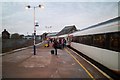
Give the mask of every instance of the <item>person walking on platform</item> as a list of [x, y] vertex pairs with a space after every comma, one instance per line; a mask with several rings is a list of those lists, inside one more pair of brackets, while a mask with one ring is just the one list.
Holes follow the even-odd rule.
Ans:
[[57, 39], [55, 39], [53, 45], [53, 46], [55, 50], [55, 55], [57, 55], [57, 50], [58, 44]]
[[61, 43], [61, 47], [63, 50], [64, 46], [64, 40], [62, 38]]
[[66, 47], [66, 41], [67, 40], [63, 39], [63, 44], [64, 42], [63, 46]]

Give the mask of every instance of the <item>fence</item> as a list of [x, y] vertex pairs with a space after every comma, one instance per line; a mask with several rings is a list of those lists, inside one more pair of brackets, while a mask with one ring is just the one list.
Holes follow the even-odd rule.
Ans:
[[[2, 39], [2, 53], [3, 53], [17, 49], [29, 46], [33, 45], [33, 40], [31, 39]], [[36, 43], [39, 43], [40, 41], [41, 40], [37, 40]]]

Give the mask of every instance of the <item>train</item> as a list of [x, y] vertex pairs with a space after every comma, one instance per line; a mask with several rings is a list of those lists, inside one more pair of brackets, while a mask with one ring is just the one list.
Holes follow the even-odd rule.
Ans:
[[51, 38], [65, 38], [67, 41], [67, 45], [78, 51], [92, 59], [97, 62], [101, 64], [109, 69], [113, 71], [118, 72], [120, 71], [120, 61], [119, 63], [120, 59], [120, 18], [118, 15], [118, 17], [102, 22], [86, 28], [80, 30], [73, 33], [67, 34], [62, 35], [53, 37]]

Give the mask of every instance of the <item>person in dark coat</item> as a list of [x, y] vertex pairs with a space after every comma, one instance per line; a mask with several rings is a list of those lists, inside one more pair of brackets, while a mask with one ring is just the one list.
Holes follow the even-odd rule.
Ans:
[[66, 41], [67, 40], [63, 39], [64, 44], [63, 45], [65, 48], [66, 46]]
[[53, 46], [55, 50], [55, 55], [57, 55], [57, 50], [58, 44], [57, 39], [55, 39], [53, 45]]

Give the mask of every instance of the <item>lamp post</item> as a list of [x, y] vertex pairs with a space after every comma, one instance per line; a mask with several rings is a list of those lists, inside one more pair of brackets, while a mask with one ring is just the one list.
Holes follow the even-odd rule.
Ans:
[[34, 10], [33, 14], [34, 20], [34, 39], [33, 37], [34, 41], [34, 46], [33, 44], [34, 51], [34, 55], [36, 55], [36, 44], [35, 46], [36, 39], [35, 41], [36, 37], [36, 28], [35, 15], [35, 9], [38, 8], [44, 8], [43, 5], [33, 6], [28, 5], [27, 7], [26, 5], [26, 9], [33, 8]]

